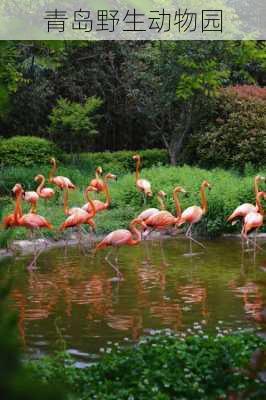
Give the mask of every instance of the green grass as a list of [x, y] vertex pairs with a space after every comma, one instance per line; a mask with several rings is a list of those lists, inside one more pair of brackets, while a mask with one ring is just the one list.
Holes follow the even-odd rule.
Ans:
[[[196, 332], [193, 336], [183, 337], [177, 337], [168, 331], [168, 335], [157, 335], [153, 337], [144, 339], [137, 345], [126, 348], [110, 345], [105, 350], [105, 354], [98, 363], [84, 369], [75, 368], [73, 359], [65, 353], [60, 353], [55, 357], [45, 358], [33, 363], [28, 366], [31, 375], [50, 385], [62, 384], [69, 394], [73, 394], [75, 399], [84, 400], [98, 399], [103, 400], [172, 400], [176, 399], [193, 400], [212, 400], [234, 398], [240, 398], [261, 400], [266, 394], [266, 385], [259, 377], [259, 372], [264, 368], [259, 361], [265, 347], [265, 340], [259, 338], [253, 333], [241, 333], [225, 336], [221, 333], [210, 336]], [[251, 376], [250, 360], [256, 350], [260, 353], [256, 356], [257, 364]]]
[[[240, 225], [234, 227], [226, 223], [226, 218], [238, 204], [246, 202], [255, 202], [253, 188], [254, 173], [241, 176], [233, 172], [217, 169], [209, 171], [199, 168], [186, 166], [180, 167], [161, 166], [142, 170], [142, 176], [150, 180], [154, 194], [163, 189], [167, 194], [167, 209], [174, 212], [174, 205], [172, 197], [173, 188], [178, 185], [182, 185], [189, 193], [189, 197], [180, 196], [182, 209], [194, 204], [199, 204], [199, 188], [202, 181], [206, 179], [212, 184], [212, 190], [207, 193], [209, 205], [209, 212], [197, 226], [196, 230], [198, 234], [212, 237], [231, 232], [239, 232]], [[97, 227], [96, 232], [102, 234], [121, 227], [127, 227], [131, 219], [144, 209], [142, 197], [135, 187], [133, 174], [126, 174], [118, 177], [118, 182], [111, 182], [110, 187], [112, 202], [110, 210], [100, 213], [95, 219]], [[84, 204], [83, 194], [82, 192], [93, 176], [93, 172], [79, 170], [72, 167], [60, 167], [59, 173], [70, 177], [79, 187], [76, 191], [70, 192], [69, 201], [69, 206], [80, 206]], [[60, 237], [57, 229], [65, 218], [61, 200], [54, 199], [45, 207], [44, 202], [40, 200], [38, 209], [38, 213], [44, 216], [51, 221], [55, 229], [47, 234], [56, 238]], [[24, 181], [30, 183], [24, 188], [29, 189], [35, 188], [34, 177], [38, 170], [23, 170]], [[2, 208], [2, 214], [5, 215], [12, 211], [13, 207], [12, 201], [5, 198], [5, 204]], [[25, 237], [25, 229], [15, 229], [11, 237], [19, 239]], [[147, 202], [146, 208], [157, 206], [156, 195]], [[16, 180], [10, 180], [9, 191], [16, 181], [21, 182], [19, 169], [16, 171]], [[256, 173], [266, 174], [265, 169]], [[47, 173], [47, 170], [41, 171], [39, 167], [38, 172]], [[25, 205], [25, 212], [29, 206]]]

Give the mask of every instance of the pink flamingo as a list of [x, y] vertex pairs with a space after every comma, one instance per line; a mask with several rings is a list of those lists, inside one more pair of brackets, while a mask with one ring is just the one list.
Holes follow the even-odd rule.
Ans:
[[[117, 252], [119, 247], [127, 245], [128, 246], [133, 246], [139, 244], [141, 240], [141, 232], [135, 227], [138, 225], [145, 226], [142, 220], [138, 219], [134, 219], [130, 224], [129, 230], [123, 229], [119, 229], [112, 232], [105, 237], [101, 242], [96, 245], [95, 254], [99, 250], [108, 247], [112, 247], [112, 248], [105, 258], [105, 259], [109, 264], [116, 272], [122, 278], [122, 274], [119, 270], [114, 264], [110, 262], [109, 257], [115, 247]], [[115, 258], [116, 264], [118, 263], [117, 253]]]
[[258, 192], [257, 196], [256, 197], [256, 207], [257, 211], [252, 211], [247, 214], [244, 218], [244, 222], [241, 234], [244, 239], [248, 240], [248, 234], [255, 230], [254, 249], [255, 251], [255, 247], [259, 247], [256, 243], [257, 233], [259, 228], [263, 226], [264, 211], [260, 200], [262, 197], [265, 201], [266, 199], [266, 192]]
[[186, 194], [186, 193], [185, 189], [179, 186], [173, 190], [173, 197], [175, 202], [176, 212], [176, 216], [175, 216], [168, 211], [164, 210], [158, 212], [153, 215], [152, 215], [144, 221], [145, 223], [145, 227], [150, 229], [146, 235], [145, 234], [146, 238], [153, 230], [163, 230], [169, 227], [177, 225], [180, 219], [181, 213], [181, 208], [178, 195], [179, 193], [183, 193]]
[[[96, 210], [96, 214], [107, 209], [110, 207], [111, 201], [110, 193], [108, 184], [108, 180], [112, 179], [113, 180], [117, 180], [117, 176], [110, 173], [108, 173], [104, 178], [104, 191], [106, 196], [106, 200], [107, 201], [103, 202], [99, 200], [92, 200], [93, 203]], [[89, 186], [85, 191], [85, 198], [87, 199], [87, 203], [81, 208], [87, 212], [91, 212], [91, 202], [88, 200], [87, 195], [89, 191], [94, 190], [98, 190], [93, 187], [94, 186]]]
[[97, 192], [101, 192], [104, 191], [105, 187], [105, 183], [104, 182], [101, 178], [101, 176], [103, 172], [102, 167], [100, 167], [100, 166], [96, 168], [95, 174], [95, 178], [91, 180], [89, 186], [91, 186], [95, 188]]
[[37, 205], [39, 198], [39, 196], [37, 192], [33, 191], [23, 191], [22, 196], [23, 200], [31, 205], [30, 213], [35, 213], [36, 215], [37, 209]]
[[[227, 219], [227, 221], [232, 223], [232, 225], [236, 224], [236, 223], [239, 219], [243, 219], [248, 213], [253, 212], [257, 212], [258, 210], [257, 206], [254, 205], [250, 203], [244, 203], [236, 208], [233, 212]], [[256, 197], [259, 192], [259, 186], [258, 186], [260, 181], [265, 181], [265, 177], [257, 175], [254, 179], [254, 189], [255, 195]]]
[[143, 195], [144, 203], [146, 203], [146, 197], [152, 197], [151, 183], [148, 180], [140, 178], [140, 154], [139, 156], [138, 154], [133, 156], [133, 160], [137, 161], [136, 162], [136, 168], [135, 183], [137, 188]]
[[[16, 197], [15, 218], [15, 225], [29, 229], [32, 233], [37, 230], [39, 233], [41, 228], [52, 229], [52, 225], [42, 216], [34, 213], [28, 213], [23, 215], [22, 211], [21, 202], [23, 191], [21, 184], [16, 184], [12, 190]], [[37, 259], [41, 253], [41, 250], [37, 255], [36, 248], [35, 249], [34, 258], [32, 262], [29, 267], [36, 263]]]
[[161, 211], [165, 210], [164, 198], [166, 197], [166, 193], [163, 191], [159, 191], [157, 195], [157, 199], [159, 203], [160, 207], [160, 209], [154, 208], [150, 208], [143, 211], [137, 216], [137, 219], [140, 219], [145, 222], [148, 218], [160, 212]]
[[[80, 235], [79, 236], [79, 244], [81, 241], [81, 229], [83, 224], [87, 224], [90, 225], [94, 230], [95, 228], [95, 223], [93, 220], [94, 215], [95, 217], [96, 211], [95, 207], [92, 201], [88, 195], [88, 200], [91, 206], [91, 210], [92, 211], [88, 212], [83, 209], [79, 207], [74, 207], [69, 209], [68, 204], [68, 189], [65, 189], [64, 194], [64, 212], [68, 217], [60, 227], [59, 230], [61, 231], [65, 230], [69, 228], [78, 227]], [[93, 188], [89, 187], [88, 186], [87, 191], [96, 190]]]
[[42, 175], [38, 175], [34, 178], [36, 182], [40, 182], [38, 187], [36, 190], [37, 193], [39, 197], [45, 199], [45, 201], [52, 198], [53, 197], [55, 193], [53, 189], [44, 187], [45, 181], [45, 177]]
[[71, 182], [69, 178], [62, 176], [54, 176], [55, 173], [57, 169], [57, 166], [55, 158], [51, 158], [50, 163], [51, 161], [52, 167], [52, 168], [49, 174], [49, 182], [54, 184], [62, 190], [67, 188], [68, 189], [74, 189], [76, 188], [74, 184]]
[[182, 212], [181, 216], [177, 225], [178, 227], [186, 223], [190, 224], [186, 232], [186, 237], [190, 239], [190, 253], [192, 253], [191, 242], [192, 241], [204, 248], [204, 245], [193, 238], [192, 236], [191, 229], [192, 231], [192, 226], [201, 220], [203, 216], [207, 213], [208, 208], [207, 205], [207, 201], [206, 194], [205, 192], [206, 188], [211, 189], [211, 185], [206, 181], [207, 180], [203, 181], [200, 188], [201, 202], [201, 206], [192, 206], [186, 209]]

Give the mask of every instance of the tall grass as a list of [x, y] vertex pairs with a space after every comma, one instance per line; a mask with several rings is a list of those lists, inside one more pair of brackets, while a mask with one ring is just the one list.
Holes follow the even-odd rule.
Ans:
[[[253, 188], [254, 175], [247, 174], [243, 177], [233, 172], [217, 169], [209, 171], [199, 168], [186, 166], [180, 167], [161, 166], [142, 170], [142, 176], [150, 180], [154, 194], [153, 198], [148, 200], [147, 205], [144, 206], [141, 194], [135, 189], [134, 174], [126, 174], [118, 177], [118, 181], [110, 184], [112, 203], [110, 209], [96, 216], [97, 233], [102, 234], [121, 227], [127, 227], [130, 220], [146, 207], [157, 207], [156, 193], [160, 190], [164, 190], [168, 195], [166, 201], [167, 207], [171, 212], [175, 212], [172, 194], [173, 188], [178, 185], [183, 186], [189, 193], [189, 197], [180, 196], [181, 204], [183, 209], [191, 205], [200, 204], [199, 189], [201, 183], [205, 178], [212, 184], [212, 190], [207, 193], [209, 208], [208, 213], [197, 226], [196, 230], [198, 234], [213, 237], [225, 233], [236, 232], [240, 230], [239, 224], [233, 227], [226, 222], [226, 218], [238, 204], [246, 202], [256, 203]], [[78, 190], [69, 193], [69, 206], [80, 206], [84, 204], [83, 193], [82, 191], [92, 177], [94, 173], [71, 168], [65, 167], [60, 169], [60, 174], [68, 176], [78, 185]], [[59, 238], [58, 228], [65, 218], [63, 211], [61, 192], [59, 198], [51, 200], [46, 207], [43, 201], [39, 201], [38, 212], [52, 222], [55, 229], [47, 235]], [[35, 184], [32, 180], [37, 171], [23, 169], [25, 181], [25, 188], [34, 188]], [[21, 229], [15, 229], [13, 236], [17, 238], [25, 238], [25, 231]], [[13, 175], [8, 190], [10, 190], [13, 184], [20, 180], [15, 178], [21, 177], [19, 170]], [[13, 207], [11, 200], [2, 209], [2, 215], [9, 213]], [[266, 175], [266, 169], [256, 172]], [[24, 205], [24, 210], [28, 210], [28, 205]], [[98, 197], [104, 199], [103, 194]]]

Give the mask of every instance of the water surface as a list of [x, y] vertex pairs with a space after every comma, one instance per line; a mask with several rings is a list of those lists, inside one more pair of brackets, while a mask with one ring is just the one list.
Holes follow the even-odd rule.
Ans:
[[[122, 248], [119, 253], [119, 266], [124, 275], [124, 281], [113, 280], [115, 273], [104, 259], [105, 251], [99, 252], [96, 258], [82, 255], [77, 247], [69, 248], [67, 257], [63, 249], [54, 249], [45, 253], [39, 258], [37, 270], [28, 271], [26, 267], [30, 261], [29, 257], [4, 260], [0, 265], [0, 282], [8, 277], [12, 278], [13, 284], [10, 296], [10, 307], [17, 310], [19, 315], [19, 330], [27, 353], [35, 357], [52, 352], [58, 345], [58, 339], [64, 339], [67, 348], [80, 361], [86, 361], [97, 355], [102, 347], [106, 347], [109, 341], [118, 342], [135, 342], [142, 335], [151, 334], [154, 330], [168, 328], [178, 331], [184, 331], [191, 327], [194, 322], [200, 322], [206, 330], [211, 331], [219, 324], [235, 329], [242, 327], [264, 327], [266, 320], [266, 252], [258, 252], [255, 258], [253, 252], [242, 253], [239, 239], [222, 239], [204, 242], [206, 250], [193, 246], [193, 251], [200, 252], [192, 257], [186, 255], [189, 249], [188, 243], [184, 238], [159, 241], [149, 241], [136, 247]], [[266, 248], [265, 242], [261, 244]]]

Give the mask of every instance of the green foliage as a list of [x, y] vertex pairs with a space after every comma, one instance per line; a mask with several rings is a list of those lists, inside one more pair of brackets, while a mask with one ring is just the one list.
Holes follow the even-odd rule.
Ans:
[[77, 166], [81, 169], [94, 170], [98, 166], [102, 166], [104, 172], [111, 172], [115, 174], [121, 175], [126, 173], [129, 171], [133, 172], [135, 169], [135, 163], [132, 159], [134, 154], [140, 154], [142, 159], [141, 164], [142, 168], [150, 168], [153, 166], [164, 165], [168, 164], [169, 160], [168, 155], [166, 150], [162, 149], [147, 149], [149, 150], [131, 151], [104, 152], [88, 153], [82, 153], [75, 156], [65, 155], [64, 160], [65, 164], [72, 164]]
[[66, 150], [74, 151], [80, 151], [85, 144], [87, 148], [89, 140], [93, 141], [93, 138], [98, 132], [96, 128], [97, 124], [96, 123], [98, 117], [96, 113], [102, 104], [102, 100], [97, 97], [90, 97], [85, 100], [84, 104], [73, 102], [62, 98], [57, 101], [57, 105], [54, 107], [50, 116], [51, 123], [50, 130], [51, 136], [60, 146]]
[[16, 91], [19, 83], [22, 79], [22, 75], [18, 72], [18, 65], [17, 52], [15, 42], [7, 41], [1, 41], [0, 44], [0, 106], [0, 114], [2, 118], [7, 111], [9, 106], [10, 95], [14, 94]]
[[55, 145], [47, 140], [35, 137], [25, 136], [17, 136], [9, 139], [1, 140], [0, 143], [0, 153], [1, 167], [14, 166], [18, 166], [31, 167], [35, 165], [42, 165], [48, 163], [51, 156], [57, 156], [58, 151]]
[[[255, 166], [262, 166], [266, 157], [266, 91], [255, 87], [246, 87], [239, 87], [235, 91], [233, 87], [222, 91], [216, 101], [216, 105], [214, 113], [213, 121], [206, 133], [198, 137], [194, 144], [195, 147], [193, 153], [194, 158], [196, 153], [196, 158], [201, 165], [209, 167], [219, 166], [243, 170], [246, 164], [250, 163]], [[248, 92], [247, 88], [251, 88]]]
[[249, 366], [251, 356], [259, 347], [262, 351], [266, 349], [265, 342], [254, 334], [241, 333], [228, 336], [219, 336], [197, 335], [177, 338], [174, 334], [160, 335], [143, 339], [138, 345], [122, 349], [115, 346], [106, 349], [106, 355], [96, 364], [81, 370], [75, 368], [73, 362], [69, 356], [65, 355], [66, 359], [60, 354], [54, 358], [47, 358], [31, 364], [29, 368], [33, 375], [52, 385], [62, 383], [69, 389], [75, 389], [78, 399], [83, 400], [95, 399], [104, 400], [127, 400], [131, 399], [146, 400], [152, 399], [161, 400], [179, 399], [194, 400], [213, 400], [227, 398], [231, 395], [244, 395], [244, 398], [261, 399], [265, 397], [266, 393], [265, 383], [256, 377], [251, 376]]
[[15, 400], [51, 400], [55, 399], [60, 400], [66, 399], [65, 393], [64, 393], [57, 383], [52, 387], [42, 382], [40, 378], [33, 378], [22, 362], [21, 344], [19, 340], [17, 325], [17, 318], [15, 314], [7, 311], [9, 306], [7, 300], [10, 287], [1, 287], [0, 288], [0, 391], [2, 399]]

